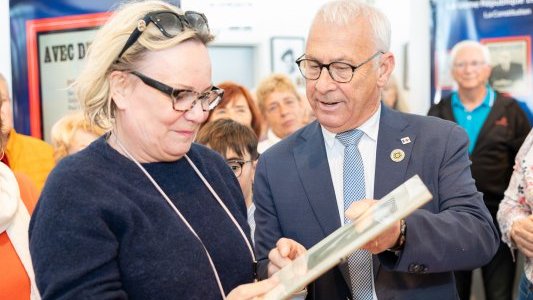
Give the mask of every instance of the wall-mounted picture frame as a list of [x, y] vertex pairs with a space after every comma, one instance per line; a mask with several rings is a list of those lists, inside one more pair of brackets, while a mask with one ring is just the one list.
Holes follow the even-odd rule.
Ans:
[[271, 37], [271, 67], [272, 73], [282, 73], [286, 74], [293, 79], [296, 84], [299, 85], [301, 80], [298, 68], [295, 62], [297, 58], [304, 53], [304, 37]]
[[491, 74], [489, 82], [493, 88], [501, 92], [509, 93], [514, 96], [527, 95], [531, 93], [531, 81], [530, 77], [531, 72], [530, 68], [531, 64], [531, 40], [530, 36], [510, 36], [506, 37], [501, 37], [481, 39], [480, 42], [487, 46], [489, 50], [491, 58]]
[[29, 113], [31, 135], [49, 142], [51, 141], [51, 128], [56, 121], [69, 112], [80, 109], [78, 101], [70, 87], [82, 68], [87, 51], [98, 29], [106, 22], [111, 14], [107, 12], [99, 13], [65, 16], [30, 20], [26, 22], [28, 79]]

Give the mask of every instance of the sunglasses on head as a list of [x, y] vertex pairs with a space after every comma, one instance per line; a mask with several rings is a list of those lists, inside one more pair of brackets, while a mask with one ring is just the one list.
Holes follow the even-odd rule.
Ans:
[[149, 24], [152, 23], [159, 29], [164, 36], [171, 38], [176, 36], [187, 28], [193, 29], [201, 34], [205, 34], [208, 35], [210, 31], [209, 29], [208, 22], [204, 14], [192, 11], [186, 11], [182, 16], [171, 11], [157, 11], [148, 13], [143, 19], [139, 20], [136, 29], [132, 32], [123, 48], [118, 56], [119, 60], [125, 52], [137, 41], [140, 36], [146, 29]]

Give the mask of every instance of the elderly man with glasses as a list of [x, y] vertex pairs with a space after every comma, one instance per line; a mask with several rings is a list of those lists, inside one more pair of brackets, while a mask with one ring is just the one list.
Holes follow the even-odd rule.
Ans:
[[317, 120], [265, 151], [259, 159], [254, 184], [254, 194], [256, 227], [255, 242], [260, 275], [266, 277], [278, 270], [268, 262], [281, 257], [290, 262], [295, 256], [291, 250], [315, 245], [343, 224], [350, 222], [389, 192], [417, 173], [432, 192], [433, 200], [380, 234], [361, 249], [354, 252], [343, 263], [322, 275], [307, 287], [308, 299], [397, 299], [401, 300], [432, 299], [458, 299], [452, 270], [474, 268], [488, 262], [498, 248], [498, 233], [471, 176], [469, 165], [467, 136], [461, 128], [452, 122], [394, 111], [381, 104], [381, 94], [394, 68], [394, 56], [390, 51], [390, 24], [386, 17], [373, 6], [350, 0], [341, 0], [326, 3], [316, 15], [310, 29], [304, 54], [296, 61], [306, 82], [306, 94]]
[[[475, 180], [478, 190], [483, 193], [483, 199], [495, 223], [498, 228], [496, 217], [500, 201], [504, 198], [504, 193], [509, 183], [513, 171], [514, 159], [519, 149], [529, 132], [531, 127], [525, 113], [516, 101], [494, 90], [488, 83], [491, 72], [489, 49], [477, 41], [467, 40], [457, 43], [451, 50], [451, 73], [457, 84], [458, 88], [431, 108], [428, 114], [455, 122], [467, 132], [469, 139], [468, 151], [472, 164], [472, 175]], [[505, 243], [500, 242], [498, 251], [490, 262], [482, 267], [485, 294], [488, 299], [512, 299], [515, 267], [511, 251]], [[471, 291], [472, 273], [471, 269], [461, 269], [455, 273], [457, 288], [461, 299], [469, 299]]]

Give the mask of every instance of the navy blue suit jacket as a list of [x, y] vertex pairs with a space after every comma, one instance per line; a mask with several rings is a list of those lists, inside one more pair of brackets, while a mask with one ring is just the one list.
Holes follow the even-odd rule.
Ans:
[[[454, 123], [431, 117], [406, 114], [391, 110], [382, 105], [377, 145], [374, 197], [379, 199], [415, 174], [420, 176], [433, 195], [433, 200], [406, 218], [407, 229], [405, 247], [399, 256], [387, 251], [374, 257], [375, 286], [378, 299], [457, 299], [452, 270], [472, 269], [487, 263], [497, 250], [499, 239], [496, 229], [471, 176], [467, 147], [468, 140], [466, 133]], [[260, 272], [265, 276], [269, 252], [281, 237], [294, 239], [308, 249], [341, 226], [340, 219], [320, 124], [315, 121], [272, 147], [261, 156], [257, 168], [254, 186], [255, 216], [256, 223], [255, 242]], [[347, 284], [346, 267], [341, 264], [319, 278], [308, 287], [308, 299], [344, 299], [351, 297]], [[406, 157], [400, 162], [391, 161], [390, 154], [395, 149], [403, 149]], [[401, 144], [402, 137], [409, 137], [411, 143]]]

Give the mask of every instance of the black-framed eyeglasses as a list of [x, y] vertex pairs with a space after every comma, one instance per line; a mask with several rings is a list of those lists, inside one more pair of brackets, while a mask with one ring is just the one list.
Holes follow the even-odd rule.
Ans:
[[353, 75], [356, 70], [376, 57], [381, 54], [386, 53], [382, 51], [378, 51], [361, 63], [354, 66], [350, 64], [342, 62], [332, 62], [328, 64], [323, 64], [315, 60], [311, 59], [304, 58], [305, 54], [296, 60], [296, 63], [303, 77], [308, 80], [316, 80], [320, 77], [323, 67], [327, 69], [329, 74], [334, 81], [341, 83], [345, 83], [351, 81]]
[[252, 160], [247, 160], [234, 159], [230, 160], [225, 161], [232, 170], [236, 177], [239, 178], [242, 173], [243, 166], [247, 163], [251, 163], [254, 161]]
[[125, 52], [136, 42], [141, 34], [146, 30], [147, 26], [151, 23], [155, 24], [164, 36], [171, 38], [176, 36], [186, 28], [192, 28], [201, 33], [202, 34], [208, 34], [210, 32], [207, 19], [204, 14], [192, 11], [186, 11], [182, 16], [171, 11], [154, 11], [156, 12], [151, 12], [145, 15], [143, 19], [139, 20], [136, 28], [130, 35], [127, 41], [119, 54], [117, 59], [120, 59]]
[[163, 83], [135, 71], [129, 72], [136, 76], [145, 84], [169, 96], [172, 101], [172, 106], [175, 111], [184, 112], [192, 109], [199, 100], [203, 111], [209, 111], [215, 108], [220, 102], [225, 91], [215, 86], [214, 86], [208, 91], [201, 93], [195, 91], [184, 89], [175, 89]]

